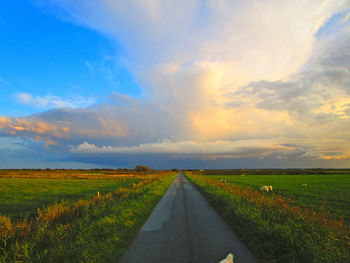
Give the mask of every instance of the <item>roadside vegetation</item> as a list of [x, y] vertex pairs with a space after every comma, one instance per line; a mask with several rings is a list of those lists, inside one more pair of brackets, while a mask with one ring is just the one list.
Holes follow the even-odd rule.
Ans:
[[[350, 228], [344, 216], [349, 214], [349, 175], [340, 175], [343, 177], [328, 179], [322, 175], [312, 177], [308, 175], [297, 177], [293, 175], [269, 176], [259, 175], [239, 176], [219, 175], [203, 175], [187, 172], [187, 176], [205, 196], [208, 200], [218, 211], [249, 248], [261, 262], [349, 262], [350, 254]], [[274, 185], [274, 192], [263, 193], [258, 190], [264, 184]], [[312, 187], [313, 183], [322, 185], [324, 179], [325, 187]], [[328, 204], [339, 204], [335, 209], [331, 209]], [[299, 186], [292, 187], [294, 183]]]
[[[117, 262], [126, 250], [142, 225], [145, 221], [174, 178], [174, 174], [166, 173], [153, 174], [144, 174], [130, 175], [126, 178], [120, 179], [119, 184], [111, 179], [110, 184], [102, 185], [101, 190], [112, 186], [114, 190], [89, 193], [83, 198], [64, 199], [43, 207], [38, 207], [33, 216], [20, 219], [12, 218], [5, 215], [0, 215], [0, 262]], [[61, 180], [54, 180], [59, 186]]]

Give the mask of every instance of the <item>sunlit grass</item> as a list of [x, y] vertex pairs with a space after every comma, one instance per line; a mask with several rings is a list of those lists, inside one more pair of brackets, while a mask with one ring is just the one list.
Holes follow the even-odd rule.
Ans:
[[350, 223], [350, 174], [323, 174], [319, 175], [315, 174], [299, 175], [250, 175], [242, 173], [243, 176], [236, 175], [232, 176], [226, 175], [209, 175], [210, 178], [219, 179], [225, 179], [229, 184], [233, 184], [241, 187], [255, 190], [259, 189], [261, 185], [273, 185], [274, 189], [273, 194], [277, 194], [287, 198], [291, 198], [295, 205], [304, 206], [309, 208], [318, 210], [322, 209], [337, 217], [344, 216], [346, 221]]
[[119, 179], [107, 180], [90, 180], [86, 179], [82, 180], [68, 179], [45, 179], [33, 178], [29, 179], [17, 178], [0, 178], [0, 212], [3, 214], [17, 219], [30, 214], [37, 209], [59, 200], [63, 199], [68, 200], [76, 200], [83, 197], [86, 198], [93, 195], [98, 191], [102, 193], [115, 189], [121, 186], [127, 186], [140, 180], [131, 177], [129, 178], [122, 178]]
[[136, 183], [132, 182], [126, 185], [119, 184], [114, 190], [105, 193], [95, 194], [89, 197], [76, 200], [64, 200], [36, 210], [35, 216], [31, 219], [13, 221], [8, 217], [0, 215], [0, 262], [116, 262], [122, 256], [134, 237], [170, 184], [175, 177], [169, 173], [162, 175], [138, 175]]
[[[187, 174], [192, 182], [194, 183], [238, 234], [244, 243], [251, 249], [261, 262], [346, 262], [350, 257], [350, 228], [345, 222], [343, 217], [328, 213], [330, 210], [311, 208], [299, 205], [294, 199], [274, 193], [260, 193], [257, 187], [246, 187], [234, 184], [229, 178], [226, 184], [217, 179], [229, 177], [217, 177]], [[257, 181], [256, 186], [261, 184]]]

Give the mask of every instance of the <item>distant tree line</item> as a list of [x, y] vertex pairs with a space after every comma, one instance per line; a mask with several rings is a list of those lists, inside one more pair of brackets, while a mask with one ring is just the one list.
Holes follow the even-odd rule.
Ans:
[[151, 172], [152, 170], [150, 167], [142, 165], [137, 165], [134, 170], [138, 172]]
[[[200, 174], [208, 175], [212, 174], [223, 175], [240, 175], [244, 174], [259, 175], [277, 175], [310, 174], [350, 174], [350, 169], [324, 169], [320, 168], [300, 169], [293, 168], [295, 169], [203, 169], [183, 169], [173, 168], [171, 169], [167, 169], [167, 171], [177, 172], [184, 171], [189, 171]], [[133, 168], [119, 168], [115, 169], [109, 168], [78, 169], [64, 168], [57, 169], [53, 168], [35, 169], [0, 169], [1, 172], [12, 171], [28, 172], [33, 171], [49, 171], [54, 172], [65, 171], [69, 172], [84, 171], [94, 171], [118, 173], [124, 173], [143, 172], [145, 173], [158, 171], [144, 165], [137, 165]]]

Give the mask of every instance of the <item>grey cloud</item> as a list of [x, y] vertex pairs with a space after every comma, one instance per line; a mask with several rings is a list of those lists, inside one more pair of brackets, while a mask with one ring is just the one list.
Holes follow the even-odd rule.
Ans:
[[236, 101], [231, 101], [224, 104], [224, 107], [229, 108], [238, 108], [243, 105], [244, 105], [244, 102], [243, 102], [239, 100], [234, 100]]
[[286, 110], [290, 113], [299, 117], [303, 116], [307, 116], [325, 120], [337, 118], [341, 118], [342, 114], [324, 113], [317, 113], [313, 112], [328, 103], [334, 103], [340, 100], [334, 97], [344, 91], [344, 96], [350, 95], [350, 34], [348, 29], [342, 35], [342, 40], [334, 39], [330, 42], [323, 43], [321, 40], [318, 44], [321, 47], [315, 48], [315, 55], [304, 67], [305, 70], [293, 76], [288, 81], [263, 81], [253, 82], [248, 85], [243, 87], [233, 95], [240, 96], [252, 96], [258, 99], [256, 105], [258, 108], [272, 110]]
[[295, 150], [293, 147], [286, 146], [272, 140], [247, 140], [225, 141], [198, 142], [194, 141], [171, 141], [167, 140], [161, 142], [140, 144], [140, 145], [128, 147], [117, 147], [105, 146], [99, 147], [92, 143], [85, 142], [71, 149], [72, 152], [79, 153], [122, 153], [126, 154], [139, 153], [149, 153], [182, 154], [192, 154], [200, 156], [208, 155], [226, 155], [232, 158], [238, 158], [244, 156], [255, 157], [271, 155], [276, 153], [280, 154], [285, 153], [289, 154]]
[[180, 155], [176, 156], [172, 155], [156, 154], [132, 154], [134, 155], [112, 154], [66, 155], [62, 161], [69, 161], [89, 165], [95, 167], [112, 167], [116, 168], [121, 167], [135, 167], [135, 165], [142, 164], [149, 166], [155, 169], [167, 169], [171, 168], [194, 169], [230, 169], [234, 168], [238, 169], [243, 168], [295, 168], [308, 168], [312, 167], [327, 168], [337, 167], [342, 168], [348, 168], [348, 160], [331, 160], [327, 161], [320, 159], [312, 159], [303, 157], [301, 154], [297, 153], [286, 156], [274, 156], [262, 158], [198, 158], [198, 156], [186, 155]]
[[350, 117], [350, 106], [344, 110], [344, 114]]
[[168, 138], [176, 138], [186, 131], [179, 122], [171, 114], [148, 102], [131, 98], [120, 94], [113, 94], [113, 102], [92, 106], [87, 108], [79, 109], [61, 108], [20, 118], [4, 118], [0, 119], [0, 128], [5, 136], [9, 135], [23, 136], [41, 140], [53, 145], [59, 142], [65, 145], [82, 143], [85, 139], [94, 143], [101, 144], [106, 143], [119, 146], [152, 141]]

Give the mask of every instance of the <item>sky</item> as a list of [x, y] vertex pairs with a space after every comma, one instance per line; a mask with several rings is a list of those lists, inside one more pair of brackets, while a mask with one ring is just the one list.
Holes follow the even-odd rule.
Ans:
[[296, 1], [258, 0], [61, 0], [14, 0], [1, 3], [0, 22], [0, 168], [103, 168], [133, 167], [138, 164], [147, 165], [157, 169], [179, 168], [190, 169], [247, 168], [350, 168], [350, 0], [300, 0]]

